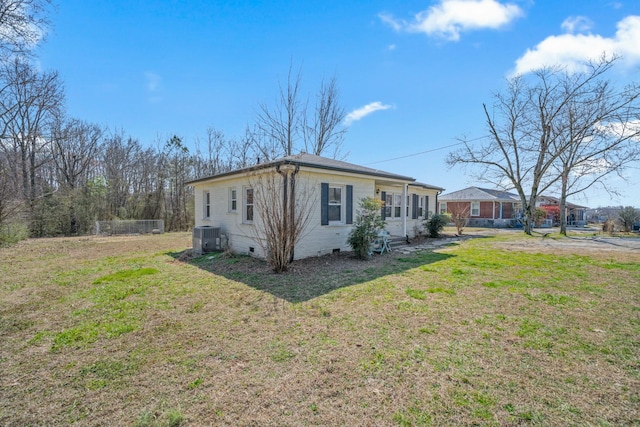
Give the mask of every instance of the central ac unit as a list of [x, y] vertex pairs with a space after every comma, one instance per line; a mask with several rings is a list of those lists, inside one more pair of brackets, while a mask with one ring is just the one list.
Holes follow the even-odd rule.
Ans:
[[200, 226], [198, 227], [194, 227], [193, 232], [193, 251], [200, 253], [204, 253], [222, 249], [221, 232], [220, 227]]

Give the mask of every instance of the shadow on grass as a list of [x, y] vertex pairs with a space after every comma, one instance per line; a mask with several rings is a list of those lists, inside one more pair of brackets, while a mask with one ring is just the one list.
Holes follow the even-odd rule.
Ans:
[[190, 250], [179, 252], [167, 252], [169, 256], [219, 276], [242, 283], [292, 303], [307, 301], [326, 294], [338, 289], [362, 283], [422, 266], [443, 261], [456, 255], [434, 252], [430, 250], [421, 250], [409, 255], [401, 255], [396, 253], [377, 255], [366, 261], [357, 259], [352, 255], [343, 253], [294, 261], [287, 272], [279, 274], [274, 273], [265, 261], [242, 255], [231, 255], [220, 253], [212, 253], [196, 257], [190, 256]]

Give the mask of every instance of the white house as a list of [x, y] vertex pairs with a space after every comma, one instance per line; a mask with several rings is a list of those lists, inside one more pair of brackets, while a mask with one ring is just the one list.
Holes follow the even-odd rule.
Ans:
[[282, 185], [275, 197], [293, 195], [295, 215], [305, 214], [299, 210], [307, 210], [308, 221], [301, 238], [295, 246], [294, 259], [298, 259], [341, 251], [350, 251], [347, 238], [357, 214], [359, 200], [370, 196], [386, 202], [381, 213], [386, 222], [386, 230], [393, 236], [413, 236], [422, 227], [425, 217], [436, 210], [438, 196], [444, 188], [417, 182], [413, 178], [323, 157], [302, 153], [249, 167], [196, 180], [189, 183], [195, 190], [195, 225], [220, 228], [231, 251], [263, 257], [259, 238], [263, 224], [256, 200], [260, 191], [265, 192], [261, 179], [269, 175]]

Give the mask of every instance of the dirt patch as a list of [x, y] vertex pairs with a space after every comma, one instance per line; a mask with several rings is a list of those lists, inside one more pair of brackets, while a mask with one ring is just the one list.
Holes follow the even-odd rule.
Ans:
[[[592, 231], [573, 231], [567, 237], [558, 235], [556, 229], [548, 231], [536, 232], [529, 238], [512, 240], [506, 239], [497, 239], [492, 243], [492, 247], [508, 250], [513, 250], [542, 253], [585, 254], [596, 256], [623, 258], [640, 255], [640, 238], [634, 235], [616, 236], [610, 236]], [[522, 234], [522, 231], [506, 230], [484, 230], [475, 233], [471, 232], [469, 236], [507, 236], [517, 234]]]

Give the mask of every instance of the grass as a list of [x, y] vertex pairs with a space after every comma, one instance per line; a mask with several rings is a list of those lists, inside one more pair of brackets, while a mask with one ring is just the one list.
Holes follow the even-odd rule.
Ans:
[[184, 263], [175, 259], [191, 242], [188, 234], [108, 238], [30, 240], [0, 251], [0, 425], [117, 425], [150, 426], [213, 425], [369, 425], [398, 426], [481, 425], [634, 425], [640, 421], [640, 253], [546, 249], [531, 244], [542, 241], [517, 234], [466, 240], [460, 244], [404, 256], [388, 255], [373, 262], [349, 262], [335, 267], [319, 259], [317, 273], [298, 269], [284, 275], [272, 275], [264, 264], [251, 258], [208, 255]]

